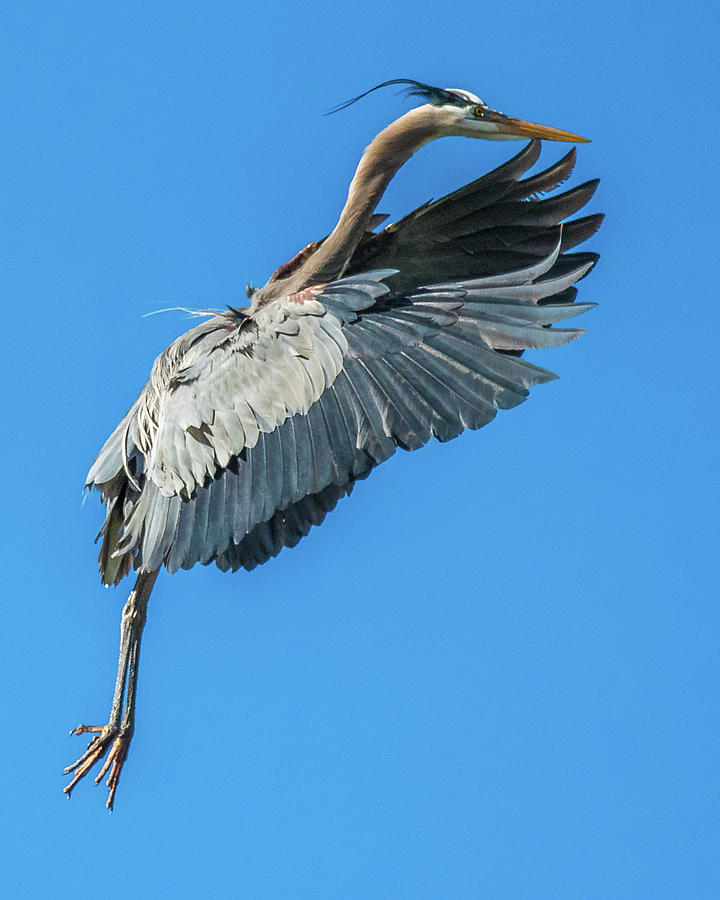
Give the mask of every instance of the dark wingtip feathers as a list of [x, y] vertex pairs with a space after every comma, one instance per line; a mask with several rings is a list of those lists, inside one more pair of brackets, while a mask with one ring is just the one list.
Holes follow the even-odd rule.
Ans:
[[541, 172], [518, 181], [516, 189], [508, 195], [508, 199], [539, 199], [541, 195], [553, 190], [566, 181], [571, 175], [575, 166], [577, 153], [576, 148], [572, 147], [568, 153], [552, 165]]
[[569, 221], [563, 225], [562, 252], [569, 250], [587, 240], [598, 231], [605, 217], [603, 213], [599, 213]]

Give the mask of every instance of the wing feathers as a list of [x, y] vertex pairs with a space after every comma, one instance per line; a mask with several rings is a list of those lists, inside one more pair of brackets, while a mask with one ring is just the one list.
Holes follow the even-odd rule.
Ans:
[[[141, 543], [140, 568], [157, 567], [163, 560], [170, 571], [216, 560], [221, 568], [252, 567], [304, 535], [325, 513], [329, 497], [338, 498], [339, 492], [324, 493], [329, 486], [347, 486], [400, 448], [417, 449], [434, 436], [446, 442], [467, 428], [480, 428], [494, 417], [498, 408], [511, 408], [524, 400], [531, 386], [551, 379], [553, 374], [500, 351], [555, 346], [575, 338], [581, 331], [548, 327], [590, 309], [593, 304], [540, 303], [544, 298], [565, 296], [593, 263], [591, 259], [553, 277], [560, 248], [559, 237], [548, 255], [539, 262], [510, 273], [423, 288], [408, 297], [389, 298], [376, 290], [379, 301], [317, 327], [313, 356], [302, 359], [302, 371], [315, 402], [278, 422], [277, 398], [271, 397], [267, 388], [254, 392], [252, 405], [236, 396], [230, 413], [214, 415], [210, 434], [221, 436], [214, 465], [241, 429], [246, 444], [241, 453], [231, 455], [231, 464], [208, 476], [204, 434], [193, 429], [175, 434], [181, 497], [167, 495], [151, 480], [135, 515], [131, 517], [122, 548], [125, 553], [134, 541]], [[341, 282], [331, 287], [335, 306], [342, 302]], [[291, 390], [283, 408], [288, 414], [294, 403]], [[289, 384], [289, 368], [274, 385]], [[353, 288], [351, 305], [360, 306]]]
[[[181, 337], [156, 361], [150, 381], [106, 444], [87, 477], [101, 487], [108, 506], [100, 564], [109, 580], [122, 577], [132, 557], [141, 572], [216, 562], [221, 569], [252, 568], [299, 541], [368, 472], [398, 448], [418, 449], [433, 436], [444, 441], [489, 423], [496, 412], [522, 403], [531, 388], [556, 376], [519, 358], [526, 349], [558, 346], [576, 338], [583, 330], [551, 327], [592, 308], [592, 303], [574, 304], [578, 283], [598, 259], [594, 253], [564, 253], [595, 232], [603, 217], [594, 215], [558, 224], [589, 201], [598, 183], [594, 180], [550, 198], [538, 199], [570, 176], [575, 160], [574, 150], [541, 173], [521, 178], [538, 157], [539, 142], [532, 142], [508, 163], [448, 196], [424, 206], [378, 234], [366, 238], [348, 265], [348, 277], [249, 309], [218, 314]], [[123, 467], [133, 470], [141, 489], [132, 488]]]

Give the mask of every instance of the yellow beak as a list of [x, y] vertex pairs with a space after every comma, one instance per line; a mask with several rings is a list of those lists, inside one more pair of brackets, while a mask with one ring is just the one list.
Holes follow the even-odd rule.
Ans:
[[591, 141], [586, 138], [573, 133], [548, 126], [525, 121], [493, 111], [488, 110], [483, 120], [495, 123], [499, 133], [511, 135], [515, 137], [524, 137], [561, 142], [584, 143]]

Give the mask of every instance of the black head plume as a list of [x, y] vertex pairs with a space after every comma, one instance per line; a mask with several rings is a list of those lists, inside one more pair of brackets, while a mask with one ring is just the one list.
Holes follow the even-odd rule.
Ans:
[[418, 96], [431, 103], [437, 105], [449, 104], [460, 105], [467, 105], [467, 99], [454, 92], [432, 86], [415, 80], [401, 78], [388, 80], [329, 110], [325, 115], [330, 115], [345, 109], [369, 94], [381, 88], [393, 85], [408, 85], [401, 93], [407, 96]]

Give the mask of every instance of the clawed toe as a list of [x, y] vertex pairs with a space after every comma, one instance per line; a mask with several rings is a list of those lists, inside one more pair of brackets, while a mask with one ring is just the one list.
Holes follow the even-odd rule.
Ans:
[[63, 790], [69, 798], [76, 784], [89, 773], [93, 766], [105, 757], [100, 771], [94, 780], [97, 785], [109, 771], [106, 785], [109, 790], [106, 805], [109, 810], [113, 810], [114, 798], [120, 776], [127, 754], [132, 736], [132, 732], [108, 725], [104, 726], [94, 726], [78, 725], [70, 734], [79, 735], [90, 733], [95, 734], [84, 753], [72, 764], [65, 769], [65, 774], [74, 773], [73, 778]]
[[108, 724], [101, 726], [79, 725], [70, 732], [74, 735], [90, 734], [91, 738], [86, 749], [73, 764], [65, 768], [65, 775], [72, 774], [70, 782], [63, 789], [68, 798], [78, 782], [88, 775], [96, 764], [100, 764], [100, 771], [94, 779], [97, 785], [107, 776], [105, 783], [108, 789], [107, 808], [112, 811], [116, 791], [122, 770], [127, 757], [134, 730], [135, 712], [139, 658], [142, 633], [145, 622], [147, 603], [158, 572], [140, 573], [122, 612], [120, 649], [115, 687]]

